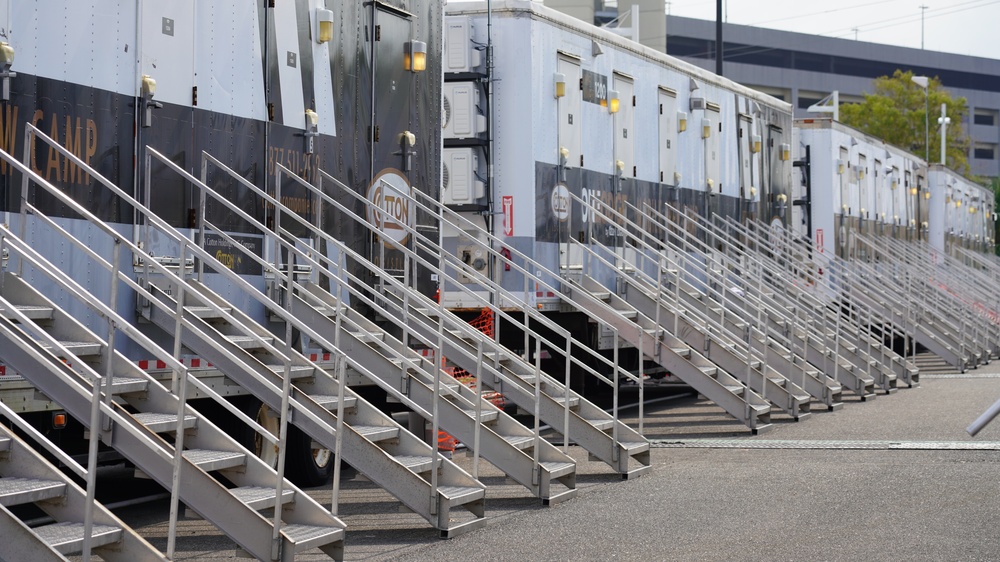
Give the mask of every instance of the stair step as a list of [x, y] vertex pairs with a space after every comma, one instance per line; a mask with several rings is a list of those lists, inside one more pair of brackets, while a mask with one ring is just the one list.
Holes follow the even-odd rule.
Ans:
[[[254, 349], [262, 347], [257, 338], [251, 336], [237, 335], [228, 335], [225, 336], [228, 341], [243, 349]], [[274, 338], [269, 336], [264, 336], [258, 339], [268, 344], [273, 344]]]
[[[177, 427], [177, 415], [168, 413], [141, 412], [133, 414], [133, 418], [135, 419], [151, 431], [155, 433], [168, 432], [174, 431]], [[183, 427], [189, 429], [196, 427], [197, 419], [194, 415], [186, 415], [184, 420]]]
[[[252, 486], [234, 488], [229, 490], [231, 494], [252, 509], [257, 510], [261, 510], [275, 506], [276, 490], [272, 488]], [[293, 501], [294, 497], [294, 491], [289, 489], [283, 489], [282, 494], [283, 504]]]
[[232, 307], [221, 307], [219, 313], [211, 307], [205, 306], [187, 306], [183, 309], [190, 314], [203, 319], [222, 318], [222, 312], [228, 314], [232, 314]]
[[[580, 403], [580, 396], [572, 396], [568, 399], [569, 401], [569, 406], [572, 408], [578, 406]], [[559, 404], [565, 404], [567, 400], [567, 397], [563, 396], [556, 396], [551, 399]]]
[[[338, 397], [335, 395], [310, 395], [311, 399], [321, 406], [332, 411], [337, 409], [338, 405]], [[344, 396], [344, 408], [349, 409], [355, 407], [357, 403], [357, 398], [352, 396]]]
[[689, 358], [691, 354], [691, 349], [686, 347], [679, 347], [675, 348], [671, 348], [672, 352], [683, 358]]
[[[104, 343], [65, 341], [58, 342], [71, 353], [78, 357], [99, 355], [104, 347]], [[52, 350], [52, 346], [45, 342], [39, 342], [41, 347], [48, 350]]]
[[337, 527], [317, 526], [298, 524], [286, 524], [281, 529], [282, 534], [291, 542], [294, 544], [294, 549], [296, 553], [301, 552], [322, 546], [339, 539], [343, 534], [343, 530]]
[[[19, 311], [30, 320], [47, 320], [53, 318], [54, 310], [52, 307], [45, 306], [23, 305], [14, 305], [14, 308]], [[9, 319], [13, 319], [13, 314], [2, 307], [0, 307], [0, 314]]]
[[405, 455], [400, 455], [394, 457], [398, 462], [412, 471], [418, 474], [430, 471], [433, 466], [432, 458], [427, 456]]
[[399, 428], [392, 426], [352, 426], [355, 432], [356, 432], [370, 441], [375, 442], [396, 438], [399, 434]]
[[714, 366], [698, 366], [699, 370], [706, 375], [714, 377], [718, 372], [718, 368]]
[[576, 472], [576, 464], [571, 462], [559, 462], [553, 461], [551, 462], [540, 462], [539, 464], [547, 470], [552, 478], [558, 478]]
[[[313, 376], [314, 372], [314, 367], [307, 365], [291, 365], [291, 377], [293, 380], [305, 378]], [[280, 376], [284, 374], [285, 365], [267, 365], [267, 368]]]
[[[490, 410], [484, 409], [480, 411], [480, 421], [483, 423], [494, 421], [498, 418], [498, 414], [496, 410], [488, 409]], [[475, 419], [476, 413], [474, 409], [462, 410], [469, 418]]]
[[610, 429], [614, 426], [614, 419], [590, 419], [586, 420], [590, 425], [601, 431], [606, 431]]
[[509, 443], [514, 447], [520, 450], [531, 448], [533, 446], [535, 438], [532, 436], [503, 436], [503, 439]]
[[241, 452], [209, 450], [199, 449], [184, 450], [184, 458], [196, 465], [206, 472], [210, 471], [221, 470], [245, 465], [246, 461], [246, 455]]
[[727, 390], [736, 395], [741, 396], [744, 394], [745, 387], [741, 385], [724, 385]]
[[368, 343], [385, 340], [385, 332], [373, 332], [375, 333], [364, 331], [351, 331], [350, 334], [364, 343]]
[[591, 295], [599, 300], [604, 301], [609, 301], [611, 297], [611, 293], [606, 291], [602, 291], [600, 292], [591, 292]]
[[0, 505], [11, 506], [35, 502], [58, 497], [65, 495], [66, 483], [60, 481], [15, 477], [2, 477], [0, 481]]
[[474, 487], [452, 486], [439, 486], [438, 490], [439, 494], [454, 504], [466, 503], [482, 497], [486, 494], [482, 488]]
[[145, 391], [148, 387], [148, 382], [145, 378], [131, 377], [114, 377], [111, 382], [112, 394], [125, 394]]
[[[61, 522], [32, 529], [36, 535], [53, 549], [63, 555], [69, 555], [83, 550], [85, 523]], [[122, 538], [122, 531], [119, 527], [93, 524], [91, 530], [91, 547], [94, 548], [117, 542]]]
[[648, 442], [632, 442], [620, 441], [618, 446], [627, 451], [629, 455], [633, 455], [638, 454], [644, 452], [649, 449], [650, 446]]

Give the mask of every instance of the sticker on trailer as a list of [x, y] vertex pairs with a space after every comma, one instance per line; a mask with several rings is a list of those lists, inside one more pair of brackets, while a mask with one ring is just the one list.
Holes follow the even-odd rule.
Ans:
[[824, 253], [824, 234], [823, 229], [816, 229], [815, 237], [816, 239], [816, 246], [820, 254]]
[[16, 371], [9, 368], [5, 365], [0, 364], [0, 382], [20, 381], [25, 379]]
[[570, 215], [571, 205], [571, 201], [569, 191], [566, 185], [560, 183], [555, 185], [550, 196], [550, 203], [553, 215], [559, 222], [563, 222], [567, 221]]
[[503, 195], [502, 200], [503, 226], [504, 235], [509, 237], [514, 235], [513, 208], [513, 196], [509, 195]]
[[408, 197], [412, 197], [411, 187], [405, 176], [398, 170], [387, 168], [379, 173], [374, 179], [368, 189], [367, 198], [373, 204], [368, 207], [367, 215], [368, 221], [378, 229], [384, 239], [383, 243], [387, 246], [391, 246], [393, 242], [403, 244], [409, 238], [409, 232], [406, 227], [412, 228], [413, 224]]
[[784, 254], [784, 227], [782, 219], [778, 216], [774, 216], [770, 223], [770, 242], [773, 254]]

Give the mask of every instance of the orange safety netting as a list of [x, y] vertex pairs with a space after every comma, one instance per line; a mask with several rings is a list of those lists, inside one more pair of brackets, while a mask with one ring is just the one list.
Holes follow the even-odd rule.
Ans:
[[[470, 325], [491, 338], [495, 338], [494, 315], [492, 309], [484, 308], [478, 316], [469, 322]], [[476, 389], [475, 377], [465, 369], [446, 365], [446, 359], [442, 357], [442, 370], [449, 374], [462, 384], [472, 389]], [[458, 442], [455, 438], [443, 431], [439, 431], [438, 440], [439, 450], [448, 451], [454, 451]], [[484, 392], [481, 396], [499, 408], [503, 408], [505, 404], [504, 396], [497, 392]]]

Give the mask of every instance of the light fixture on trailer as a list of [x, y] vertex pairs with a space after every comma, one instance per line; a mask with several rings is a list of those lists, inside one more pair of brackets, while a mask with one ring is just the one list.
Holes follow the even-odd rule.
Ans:
[[16, 73], [9, 70], [13, 64], [15, 55], [15, 50], [8, 42], [0, 42], [0, 80], [2, 80], [2, 92], [0, 92], [0, 98], [4, 101], [9, 101], [10, 97], [10, 79], [16, 77]]
[[619, 111], [620, 107], [619, 93], [612, 89], [609, 93], [609, 113], [615, 114]]
[[564, 97], [566, 92], [566, 79], [564, 74], [560, 73], [554, 73], [554, 97], [557, 99]]
[[152, 109], [159, 109], [163, 107], [162, 103], [153, 101], [156, 92], [157, 84], [155, 79], [148, 75], [142, 75], [140, 89], [143, 109], [141, 126], [147, 128], [152, 126]]
[[333, 23], [334, 19], [332, 11], [324, 8], [317, 8], [315, 11], [315, 28], [314, 32], [317, 43], [326, 43], [332, 40], [333, 36]]
[[318, 128], [319, 117], [317, 113], [311, 109], [305, 109], [305, 115], [306, 129], [304, 136], [306, 141], [305, 152], [307, 154], [312, 154], [314, 151], [314, 138], [319, 135]]
[[415, 73], [426, 70], [426, 58], [427, 50], [426, 43], [418, 40], [412, 40], [404, 43], [404, 69]]

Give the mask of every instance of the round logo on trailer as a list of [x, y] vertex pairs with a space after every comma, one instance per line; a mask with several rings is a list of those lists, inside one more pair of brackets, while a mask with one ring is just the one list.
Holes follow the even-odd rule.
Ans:
[[550, 204], [553, 214], [559, 222], [565, 222], [570, 217], [571, 200], [567, 186], [561, 183], [557, 183], [554, 187], [550, 196]]
[[377, 228], [383, 238], [383, 243], [389, 246], [391, 242], [405, 243], [410, 234], [404, 226], [412, 228], [413, 224], [412, 214], [407, 196], [413, 197], [411, 187], [405, 176], [398, 170], [387, 168], [378, 173], [368, 188], [367, 197], [372, 204], [367, 207], [367, 220]]
[[783, 253], [785, 248], [784, 241], [784, 226], [781, 217], [776, 215], [772, 219], [770, 223], [770, 239], [772, 250], [775, 254], [779, 254]]

